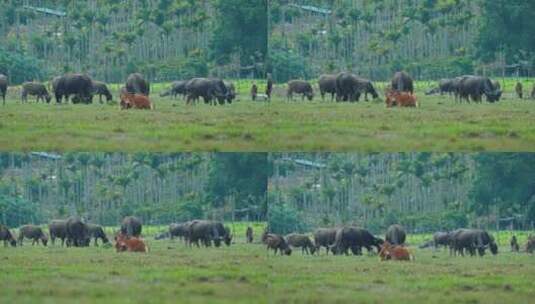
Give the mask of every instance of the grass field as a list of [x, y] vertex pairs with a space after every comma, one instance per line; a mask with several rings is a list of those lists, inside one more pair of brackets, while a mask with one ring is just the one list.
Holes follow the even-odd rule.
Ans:
[[[417, 260], [410, 262], [379, 262], [377, 256], [319, 256], [302, 256], [297, 250], [290, 256], [274, 256], [266, 253], [264, 246], [259, 244], [245, 244], [241, 233], [245, 226], [236, 225], [236, 243], [229, 247], [201, 249], [187, 247], [178, 241], [156, 241], [146, 237], [151, 251], [147, 254], [116, 253], [112, 248], [92, 247], [86, 249], [33, 246], [10, 248], [0, 247], [0, 287], [0, 303], [212, 303], [216, 301], [226, 303], [408, 303], [531, 303], [535, 295], [535, 257], [524, 253], [512, 254], [506, 246], [501, 246], [499, 255], [480, 258], [450, 257], [446, 251], [425, 250], [410, 246]], [[409, 244], [416, 244], [428, 238], [428, 234], [409, 237]], [[498, 237], [501, 245], [505, 245], [508, 233]], [[260, 235], [263, 225], [256, 225], [255, 230], [256, 236]], [[522, 243], [526, 233], [518, 233]]]
[[[158, 97], [158, 93], [165, 88], [165, 84], [154, 84], [152, 98], [156, 106], [156, 111], [120, 111], [117, 105], [94, 104], [90, 105], [20, 104], [17, 88], [10, 88], [7, 105], [0, 108], [0, 149], [14, 151], [26, 150], [61, 151], [70, 150], [99, 151], [226, 151], [477, 151], [533, 151], [535, 147], [535, 100], [518, 100], [511, 93], [512, 83], [504, 82], [506, 99], [496, 104], [456, 104], [451, 96], [426, 96], [422, 94], [432, 83], [418, 83], [418, 97], [422, 107], [418, 109], [386, 109], [382, 101], [362, 102], [355, 104], [324, 102], [317, 95], [313, 102], [303, 102], [298, 98], [289, 104], [283, 96], [284, 86], [276, 86], [276, 93], [271, 104], [250, 101], [248, 94], [250, 82], [240, 80], [238, 87], [240, 94], [237, 101], [231, 106], [215, 107], [202, 104], [186, 106], [184, 101]], [[379, 92], [385, 84], [378, 84]], [[114, 85], [114, 97], [118, 87]], [[525, 88], [532, 87], [526, 82]]]

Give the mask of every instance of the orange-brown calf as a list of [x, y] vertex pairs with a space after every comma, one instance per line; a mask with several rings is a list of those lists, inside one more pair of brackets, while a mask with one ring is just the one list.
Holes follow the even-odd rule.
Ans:
[[147, 96], [139, 94], [134, 94], [126, 92], [122, 92], [120, 96], [121, 102], [120, 101], [121, 109], [128, 109], [132, 108], [139, 109], [153, 109], [153, 106], [150, 100]]
[[126, 251], [131, 252], [148, 252], [148, 248], [145, 244], [140, 238], [136, 238], [134, 237], [128, 238], [127, 236], [120, 233], [115, 238], [116, 242], [115, 247], [117, 252], [122, 252]]
[[381, 247], [381, 252], [380, 250], [379, 254], [381, 261], [390, 260], [406, 261], [410, 261], [412, 257], [409, 251], [405, 247], [401, 246], [394, 246], [387, 242], [385, 242]]
[[418, 103], [416, 98], [417, 97], [407, 92], [400, 92], [393, 90], [387, 90], [386, 94], [386, 100], [385, 100], [387, 107], [391, 107], [395, 105], [397, 105], [400, 107], [418, 107]]

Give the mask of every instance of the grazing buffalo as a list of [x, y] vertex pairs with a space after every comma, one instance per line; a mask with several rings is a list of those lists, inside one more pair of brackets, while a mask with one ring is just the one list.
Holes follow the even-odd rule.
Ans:
[[116, 243], [115, 246], [117, 252], [126, 252], [124, 251], [133, 252], [141, 252], [146, 253], [150, 251], [144, 242], [144, 241], [137, 237], [129, 237], [125, 234], [119, 233], [115, 238]]
[[4, 247], [8, 247], [8, 242], [11, 246], [15, 247], [17, 242], [16, 241], [13, 235], [10, 231], [6, 226], [0, 224], [0, 240], [4, 242]]
[[271, 250], [270, 249], [274, 250], [274, 254], [276, 255], [278, 250], [279, 251], [281, 255], [291, 255], [292, 251], [287, 242], [282, 236], [275, 234], [267, 234], [265, 238], [265, 243], [267, 246], [267, 250]]
[[67, 74], [53, 80], [53, 89], [56, 100], [57, 103], [61, 103], [64, 96], [68, 102], [70, 96], [74, 95], [73, 103], [82, 102], [87, 104], [92, 103], [93, 93], [92, 81], [90, 77], [86, 75], [78, 74]]
[[84, 223], [82, 219], [76, 216], [72, 216], [67, 219], [66, 224], [67, 247], [73, 246], [76, 247], [85, 247], [89, 246], [91, 237], [89, 231], [88, 224]]
[[371, 81], [366, 79], [360, 78], [353, 74], [343, 72], [338, 74], [336, 80], [336, 91], [337, 101], [348, 101], [352, 102], [359, 101], [361, 94], [365, 93], [365, 100], [367, 100], [367, 94], [371, 94], [375, 100], [378, 96], [378, 95]]
[[313, 100], [314, 95], [312, 87], [307, 81], [301, 80], [292, 80], [288, 82], [287, 95], [287, 97], [288, 101], [292, 100], [293, 96], [293, 94], [300, 94], [302, 95], [302, 99], [303, 101], [306, 96], [309, 101]]
[[227, 89], [227, 99], [226, 97], [227, 103], [231, 104], [236, 97], [236, 90], [234, 84], [231, 82], [224, 82], [225, 86]]
[[459, 94], [460, 101], [464, 100], [468, 102], [471, 100], [477, 102], [481, 102], [482, 98], [482, 94], [486, 96], [489, 102], [495, 102], [500, 100], [502, 92], [494, 87], [490, 79], [486, 77], [474, 76], [463, 76], [458, 85], [457, 90], [458, 96]]
[[139, 73], [134, 73], [129, 75], [126, 81], [126, 85], [125, 85], [127, 92], [134, 94], [141, 94], [147, 96], [149, 96], [150, 92], [150, 86], [149, 82], [145, 80], [143, 76]]
[[103, 244], [105, 244], [109, 243], [109, 240], [106, 235], [102, 226], [94, 224], [87, 224], [89, 235], [91, 237], [94, 239], [94, 245], [98, 247], [98, 243], [97, 240], [99, 239], [101, 240]]
[[385, 93], [385, 102], [387, 107], [389, 108], [397, 105], [399, 107], [417, 107], [419, 106], [417, 101], [416, 96], [406, 92], [401, 92], [394, 90], [388, 88]]
[[530, 235], [529, 237], [528, 235], [528, 240], [526, 246], [526, 252], [530, 253], [531, 255], [535, 250], [535, 236]]
[[404, 245], [406, 238], [406, 233], [403, 227], [400, 225], [395, 224], [390, 226], [387, 231], [385, 237], [386, 242], [390, 243], [392, 245]]
[[22, 103], [27, 102], [28, 95], [35, 96], [37, 97], [36, 102], [38, 102], [42, 99], [44, 101], [46, 100], [47, 103], [49, 103], [51, 99], [51, 97], [48, 92], [48, 91], [45, 86], [41, 83], [35, 82], [26, 82], [22, 84], [22, 88], [21, 93]]
[[325, 75], [321, 75], [318, 81], [320, 93], [323, 101], [326, 93], [332, 94], [331, 95], [331, 101], [333, 101], [335, 97], [336, 93], [336, 75], [331, 75], [323, 74]]
[[55, 244], [56, 237], [57, 238], [61, 239], [62, 245], [63, 247], [67, 238], [67, 221], [65, 220], [52, 220], [48, 226], [52, 245], [56, 245]]
[[411, 94], [414, 94], [414, 89], [413, 80], [406, 72], [402, 71], [403, 72], [396, 72], [393, 77], [391, 81], [391, 86], [393, 90], [400, 92], [407, 92]]
[[134, 94], [127, 92], [123, 92], [120, 96], [120, 105], [121, 109], [143, 109], [150, 110], [154, 109], [154, 105], [153, 105], [148, 97], [144, 95], [140, 94]]
[[456, 87], [458, 83], [456, 80], [457, 79], [441, 79], [439, 82], [439, 90], [441, 95], [445, 94], [449, 94], [450, 95], [455, 93], [457, 89]]
[[531, 98], [534, 99], [535, 99], [535, 85], [534, 83], [531, 93]]
[[388, 241], [381, 245], [381, 249], [379, 253], [380, 260], [383, 261], [388, 260], [409, 261], [412, 259], [412, 255], [410, 253], [407, 248], [403, 247], [404, 246], [390, 244]]
[[173, 223], [169, 225], [169, 230], [168, 230], [170, 238], [173, 240], [176, 236], [177, 238], [186, 240], [189, 232], [189, 223]]
[[3, 105], [5, 105], [5, 99], [7, 91], [8, 84], [8, 80], [6, 75], [0, 74], [0, 94], [3, 100]]
[[178, 97], [176, 96], [178, 95], [182, 95], [185, 97], [187, 93], [186, 88], [187, 81], [174, 81], [171, 86], [171, 88], [161, 93], [160, 92], [160, 97], [172, 96], [174, 98]]
[[354, 255], [362, 255], [362, 247], [366, 248], [368, 252], [373, 251], [372, 246], [376, 247], [378, 252], [380, 251], [380, 246], [384, 241], [374, 236], [367, 230], [355, 227], [343, 227], [345, 228], [338, 229], [336, 234], [334, 246], [333, 244], [330, 249], [332, 253], [336, 255], [343, 254], [348, 254], [348, 249], [350, 249]]
[[435, 232], [433, 236], [433, 244], [435, 248], [436, 249], [437, 249], [441, 246], [443, 246], [445, 248], [447, 248], [450, 244], [451, 233], [449, 232]]
[[486, 248], [490, 248], [492, 254], [496, 255], [498, 252], [498, 248], [495, 242], [493, 237], [487, 232], [483, 230], [475, 229], [459, 229], [451, 233], [450, 243], [450, 247], [451, 253], [455, 255], [459, 254], [464, 256], [465, 249], [472, 256], [476, 254], [476, 249], [479, 256], [484, 256]]
[[517, 239], [515, 235], [513, 235], [510, 241], [511, 251], [514, 252], [519, 252], [520, 247], [519, 246]]
[[188, 234], [190, 247], [193, 242], [199, 248], [199, 241], [201, 241], [203, 245], [207, 247], [211, 246], [212, 240], [216, 248], [220, 246], [222, 241], [228, 246], [230, 246], [232, 238], [229, 231], [224, 227], [222, 223], [217, 221], [201, 220], [196, 220], [191, 222], [189, 226], [189, 232]]
[[228, 97], [227, 88], [224, 83], [221, 79], [213, 78], [195, 78], [188, 81], [186, 85], [187, 97], [187, 104], [189, 104], [193, 101], [197, 101], [201, 96], [206, 104], [216, 104], [211, 101], [216, 98], [220, 105], [224, 104]]
[[127, 236], [128, 237], [138, 237], [141, 235], [142, 229], [142, 222], [136, 217], [132, 216], [128, 216], [123, 219], [120, 229], [121, 233]]
[[162, 232], [160, 233], [156, 235], [155, 235], [154, 239], [156, 240], [160, 240], [168, 238], [170, 238], [170, 236], [169, 232]]
[[33, 225], [26, 225], [19, 228], [18, 242], [21, 247], [22, 247], [24, 238], [31, 239], [32, 241], [32, 245], [38, 244], [40, 240], [44, 246], [47, 246], [48, 238], [47, 236], [40, 227]]
[[97, 81], [93, 81], [93, 94], [99, 96], [99, 102], [102, 103], [102, 96], [106, 97], [106, 101], [108, 102], [112, 101], [112, 95], [107, 86], [104, 82]]
[[252, 243], [253, 241], [253, 231], [252, 227], [248, 226], [246, 230], [246, 242], [248, 243]]
[[287, 243], [292, 247], [300, 247], [303, 255], [304, 253], [308, 254], [314, 254], [316, 250], [316, 248], [314, 244], [310, 238], [306, 235], [293, 233], [286, 236]]
[[519, 99], [523, 99], [523, 86], [521, 82], [517, 82], [515, 87], [515, 91], [517, 95], [517, 96]]
[[333, 228], [318, 228], [314, 233], [314, 241], [318, 255], [322, 246], [326, 248], [326, 253], [328, 254], [331, 246], [334, 245], [337, 231], [339, 229]]

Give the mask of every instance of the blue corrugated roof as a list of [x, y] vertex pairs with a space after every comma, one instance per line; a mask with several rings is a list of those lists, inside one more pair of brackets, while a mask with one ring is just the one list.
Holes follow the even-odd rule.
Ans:
[[323, 8], [315, 7], [316, 6], [305, 5], [289, 4], [289, 6], [290, 6], [313, 12], [326, 15], [331, 14], [331, 10]]
[[24, 5], [23, 8], [32, 10], [43, 13], [48, 14], [54, 15], [56, 16], [63, 17], [67, 15], [66, 12], [58, 10], [51, 9], [47, 8], [35, 7], [27, 5]]

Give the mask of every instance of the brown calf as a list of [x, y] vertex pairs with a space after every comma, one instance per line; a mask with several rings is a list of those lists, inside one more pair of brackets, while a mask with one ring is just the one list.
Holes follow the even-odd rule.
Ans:
[[419, 105], [415, 96], [410, 93], [406, 92], [401, 92], [389, 89], [386, 92], [386, 98], [385, 102], [387, 107], [391, 107], [396, 105], [400, 107], [418, 107]]
[[394, 246], [387, 242], [385, 242], [381, 247], [381, 249], [379, 253], [380, 259], [381, 261], [390, 260], [406, 261], [410, 261], [413, 257], [410, 253], [405, 247], [401, 246]]
[[119, 233], [115, 238], [116, 242], [115, 247], [117, 252], [122, 252], [126, 251], [131, 252], [143, 252], [147, 253], [149, 250], [148, 248], [143, 241], [139, 238], [133, 237], [129, 238], [125, 235], [121, 233]]
[[139, 94], [134, 94], [127, 92], [121, 92], [120, 99], [120, 103], [121, 109], [128, 109], [132, 108], [139, 109], [154, 109], [154, 108], [150, 100], [147, 96]]

